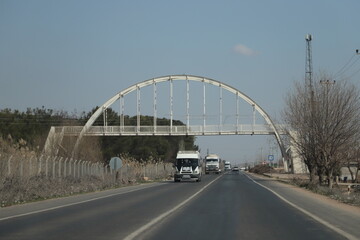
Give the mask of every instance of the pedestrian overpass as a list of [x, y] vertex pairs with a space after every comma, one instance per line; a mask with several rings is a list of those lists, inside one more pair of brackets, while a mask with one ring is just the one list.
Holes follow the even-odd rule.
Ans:
[[[287, 170], [287, 156], [284, 145], [280, 137], [282, 128], [275, 125], [268, 114], [253, 100], [241, 91], [222, 82], [201, 76], [187, 75], [168, 75], [147, 80], [133, 85], [119, 92], [109, 99], [96, 110], [84, 126], [74, 126], [52, 127], [45, 145], [45, 151], [49, 152], [61, 143], [63, 136], [78, 136], [74, 149], [75, 154], [81, 140], [85, 136], [191, 136], [214, 135], [273, 135], [279, 145], [283, 158], [285, 170]], [[118, 112], [119, 120], [117, 125], [111, 125], [108, 121], [108, 109]], [[129, 125], [124, 119], [132, 113], [136, 118], [136, 124]], [[141, 118], [145, 115], [152, 116], [152, 123], [143, 123]], [[160, 120], [165, 117], [170, 120], [167, 126], [159, 125]], [[102, 120], [102, 126], [95, 124], [98, 119]], [[179, 125], [180, 120], [183, 124]]]

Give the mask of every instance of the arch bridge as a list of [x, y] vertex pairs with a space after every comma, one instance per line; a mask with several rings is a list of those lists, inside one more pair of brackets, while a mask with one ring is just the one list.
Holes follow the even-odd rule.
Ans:
[[[78, 136], [74, 149], [75, 152], [83, 136], [150, 136], [225, 135], [273, 135], [278, 143], [284, 160], [286, 156], [285, 148], [280, 137], [281, 132], [268, 115], [257, 103], [241, 91], [222, 82], [201, 76], [187, 75], [168, 75], [147, 80], [133, 85], [117, 93], [96, 110], [84, 126], [52, 127], [44, 149], [50, 149], [50, 145], [57, 141], [64, 136]], [[112, 110], [116, 102], [119, 102], [118, 109], [119, 119], [117, 125], [108, 125], [108, 109]], [[136, 124], [128, 125], [125, 120], [127, 115], [128, 104], [136, 117]], [[152, 123], [143, 123], [141, 118], [145, 115], [151, 115]], [[165, 115], [169, 121], [167, 126], [158, 124]], [[102, 116], [102, 125], [93, 124]], [[133, 94], [134, 101], [130, 101], [126, 98]], [[287, 161], [284, 161], [285, 170], [287, 170]], [[184, 124], [179, 125], [178, 119]], [[125, 109], [125, 102], [128, 103]]]

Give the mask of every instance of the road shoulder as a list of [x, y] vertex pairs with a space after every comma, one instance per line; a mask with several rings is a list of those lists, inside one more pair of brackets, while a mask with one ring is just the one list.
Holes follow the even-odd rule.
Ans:
[[88, 193], [80, 194], [75, 195], [66, 197], [55, 198], [34, 202], [17, 205], [13, 205], [5, 208], [0, 208], [0, 221], [10, 218], [14, 218], [20, 216], [28, 215], [40, 212], [43, 212], [51, 210], [69, 206], [83, 203], [113, 196], [127, 193], [161, 185], [158, 181], [154, 183], [149, 183], [112, 189], [107, 190]]
[[257, 175], [257, 174], [246, 173], [248, 177], [257, 183], [271, 190], [291, 203], [308, 212], [337, 228], [356, 237], [353, 239], [360, 239], [360, 208], [339, 202], [326, 196], [320, 195], [299, 187], [281, 182], [275, 179]]

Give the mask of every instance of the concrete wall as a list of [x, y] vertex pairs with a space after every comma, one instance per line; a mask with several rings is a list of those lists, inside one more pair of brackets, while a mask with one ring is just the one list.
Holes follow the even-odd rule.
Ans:
[[[340, 170], [341, 174], [340, 176], [340, 180], [344, 180], [345, 177], [347, 177], [347, 180], [348, 182], [352, 180], [350, 172], [348, 168], [349, 167], [342, 167]], [[351, 169], [354, 175], [356, 173], [357, 167], [353, 166], [355, 167], [351, 167]], [[358, 174], [358, 178], [359, 180], [359, 176]]]

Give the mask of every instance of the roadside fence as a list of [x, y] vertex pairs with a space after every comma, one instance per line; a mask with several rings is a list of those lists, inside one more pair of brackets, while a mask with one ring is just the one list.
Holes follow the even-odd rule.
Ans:
[[0, 157], [0, 181], [7, 177], [19, 177], [21, 180], [35, 176], [44, 176], [47, 178], [65, 178], [70, 176], [74, 178], [81, 178], [85, 176], [96, 176], [101, 178], [104, 180], [114, 179], [114, 181], [121, 181], [124, 183], [129, 183], [141, 180], [152, 180], [166, 178], [170, 176], [173, 172], [172, 164], [163, 162], [157, 163], [140, 164], [140, 163], [132, 161], [125, 161], [122, 167], [116, 171], [112, 170], [109, 166], [99, 162], [92, 162], [56, 156], [48, 156], [44, 155], [36, 156], [14, 155], [8, 155], [2, 154]]

